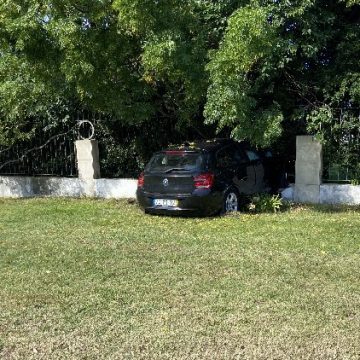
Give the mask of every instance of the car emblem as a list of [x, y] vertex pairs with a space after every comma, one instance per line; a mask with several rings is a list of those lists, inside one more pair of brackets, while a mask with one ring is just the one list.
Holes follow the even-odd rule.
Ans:
[[163, 186], [166, 187], [170, 184], [169, 183], [168, 179], [164, 179], [163, 182]]

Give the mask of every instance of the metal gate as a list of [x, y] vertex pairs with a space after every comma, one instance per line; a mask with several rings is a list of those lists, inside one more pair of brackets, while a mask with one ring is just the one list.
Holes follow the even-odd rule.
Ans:
[[349, 110], [345, 111], [339, 109], [337, 113], [334, 114], [338, 120], [332, 128], [327, 129], [327, 141], [324, 146], [324, 162], [323, 181], [326, 182], [345, 183], [358, 182], [360, 179], [360, 109], [353, 109], [350, 113], [352, 120], [348, 120]]
[[86, 139], [94, 137], [94, 120], [95, 116], [89, 112], [79, 112], [74, 116], [65, 118], [64, 120], [52, 123], [39, 122], [33, 123], [33, 132], [29, 138], [17, 142], [11, 146], [7, 147], [0, 147], [0, 175], [41, 176], [77, 177], [77, 171], [75, 141], [79, 139]]

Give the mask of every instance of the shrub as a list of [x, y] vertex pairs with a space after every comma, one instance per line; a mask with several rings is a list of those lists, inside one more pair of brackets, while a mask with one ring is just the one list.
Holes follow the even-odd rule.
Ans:
[[249, 211], [259, 213], [275, 213], [281, 210], [282, 209], [284, 205], [282, 200], [279, 195], [263, 194], [259, 194], [257, 195], [252, 197], [251, 200], [250, 204], [248, 206]]

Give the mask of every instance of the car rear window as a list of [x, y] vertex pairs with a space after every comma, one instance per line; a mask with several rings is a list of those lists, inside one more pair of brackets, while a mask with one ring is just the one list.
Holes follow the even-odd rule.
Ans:
[[204, 164], [204, 159], [202, 154], [198, 152], [191, 153], [187, 152], [177, 151], [168, 151], [156, 154], [155, 154], [150, 161], [145, 169], [145, 170], [150, 172], [185, 171], [190, 171], [202, 169]]

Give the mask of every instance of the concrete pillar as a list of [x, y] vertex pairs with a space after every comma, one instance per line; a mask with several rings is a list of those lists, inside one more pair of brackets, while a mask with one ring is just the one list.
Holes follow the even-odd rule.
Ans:
[[77, 165], [78, 169], [78, 176], [82, 184], [84, 196], [92, 197], [96, 195], [96, 188], [94, 179], [100, 179], [100, 170], [99, 153], [98, 142], [95, 140], [77, 140], [76, 143]]
[[322, 160], [322, 145], [312, 136], [298, 136], [296, 142], [296, 154], [295, 177], [295, 185], [294, 200], [298, 202], [309, 203], [320, 203], [320, 187], [322, 180], [323, 161]]
[[92, 179], [96, 179], [100, 178], [100, 170], [99, 153], [98, 142], [95, 140], [76, 140], [77, 163], [78, 169], [78, 174], [79, 178], [83, 180]]

